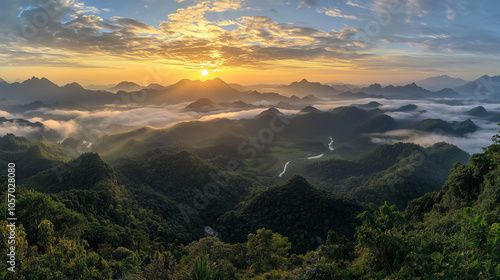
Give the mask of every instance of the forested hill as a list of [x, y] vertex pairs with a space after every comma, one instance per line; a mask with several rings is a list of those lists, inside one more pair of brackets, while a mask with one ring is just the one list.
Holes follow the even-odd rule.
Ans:
[[450, 169], [455, 162], [466, 163], [469, 157], [467, 153], [452, 145], [444, 143], [438, 143], [427, 148], [411, 143], [398, 143], [391, 145], [380, 145], [353, 161], [340, 159], [312, 161], [305, 160], [293, 162], [289, 167], [287, 174], [300, 174], [320, 187], [344, 195], [355, 198], [364, 203], [374, 203], [379, 205], [386, 201], [391, 204], [396, 204], [399, 209], [404, 209], [408, 202], [429, 192], [439, 190], [448, 177]]
[[[302, 176], [294, 176], [285, 182], [271, 186], [263, 186], [254, 180], [235, 173], [226, 174], [205, 160], [188, 151], [169, 152], [153, 149], [141, 155], [120, 159], [110, 166], [96, 153], [86, 153], [68, 162], [66, 153], [55, 145], [12, 136], [2, 138], [1, 155], [16, 156], [27, 166], [26, 177], [17, 187], [16, 200], [18, 222], [16, 254], [18, 261], [13, 279], [201, 279], [342, 279], [437, 279], [495, 279], [500, 272], [500, 165], [500, 145], [496, 142], [481, 154], [475, 154], [465, 163], [456, 163], [442, 188], [410, 201], [406, 209], [379, 203], [368, 205], [313, 185]], [[466, 155], [448, 144], [437, 144], [432, 153], [418, 146], [400, 144], [380, 147], [350, 163], [353, 167], [378, 164], [380, 172], [390, 174], [395, 166], [417, 166], [414, 172], [445, 172], [431, 169]], [[230, 179], [217, 193], [207, 192], [197, 208], [192, 199], [211, 182], [215, 182], [211, 173]], [[6, 238], [9, 234], [6, 224], [2, 221], [0, 253], [5, 257], [7, 253]], [[423, 153], [424, 161], [411, 161], [415, 151]], [[216, 238], [203, 230], [208, 225], [218, 233]], [[2, 177], [2, 194], [7, 194], [6, 178]], [[35, 169], [39, 161], [48, 168]], [[6, 196], [0, 206], [6, 210]], [[32, 153], [32, 161], [28, 160], [27, 153]], [[5, 258], [0, 266], [5, 271]], [[419, 166], [426, 166], [423, 171], [418, 171]], [[89, 180], [88, 174], [96, 175]]]
[[247, 234], [261, 228], [267, 228], [288, 237], [293, 244], [291, 252], [304, 253], [321, 245], [329, 230], [333, 230], [342, 235], [353, 237], [355, 227], [359, 224], [356, 215], [367, 209], [359, 203], [359, 202], [313, 186], [302, 177], [294, 176], [285, 183], [268, 188], [257, 194], [251, 196], [243, 201], [238, 209], [227, 213], [219, 219], [219, 229], [223, 235], [224, 239], [230, 242], [244, 242]]

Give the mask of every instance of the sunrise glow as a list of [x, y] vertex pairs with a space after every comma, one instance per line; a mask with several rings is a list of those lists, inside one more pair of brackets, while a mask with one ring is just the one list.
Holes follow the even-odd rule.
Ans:
[[[57, 14], [48, 13], [42, 9], [39, 13], [17, 1], [3, 11], [16, 11], [17, 16], [2, 16], [2, 41], [0, 45], [0, 77], [10, 82], [21, 81], [32, 76], [46, 77], [59, 84], [77, 81], [83, 85], [113, 83], [129, 80], [142, 85], [150, 83], [173, 83], [183, 78], [198, 79], [201, 73], [192, 71], [202, 65], [201, 76], [206, 76], [218, 69], [217, 76], [231, 82], [243, 84], [266, 82], [288, 83], [307, 77], [325, 83], [337, 81], [360, 84], [406, 82], [444, 73], [471, 80], [483, 73], [494, 73], [497, 68], [498, 42], [489, 38], [497, 38], [498, 31], [491, 5], [478, 5], [471, 1], [457, 8], [449, 3], [406, 5], [397, 1], [394, 7], [382, 0], [372, 1], [336, 1], [334, 5], [330, 0], [277, 2], [231, 0], [215, 1], [130, 1], [125, 5], [120, 1], [75, 0], [71, 1], [55, 1]], [[38, 22], [40, 18], [48, 21]]]

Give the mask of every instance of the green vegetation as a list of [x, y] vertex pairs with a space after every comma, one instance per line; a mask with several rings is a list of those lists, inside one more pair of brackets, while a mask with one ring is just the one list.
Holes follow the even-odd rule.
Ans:
[[392, 145], [380, 145], [353, 161], [338, 159], [307, 161], [300, 161], [290, 164], [288, 174], [300, 174], [318, 186], [346, 196], [353, 197], [362, 202], [367, 203], [372, 202], [380, 206], [385, 201], [391, 204], [396, 204], [399, 209], [404, 209], [409, 201], [420, 197], [429, 192], [439, 190], [448, 176], [449, 170], [455, 162], [466, 162], [469, 155], [451, 144], [439, 143], [427, 148], [410, 143], [399, 143]]
[[261, 228], [267, 228], [287, 236], [294, 245], [291, 251], [295, 253], [304, 253], [321, 245], [329, 230], [333, 230], [341, 235], [353, 236], [354, 229], [358, 223], [355, 216], [365, 209], [362, 205], [355, 201], [315, 187], [311, 185], [303, 178], [299, 176], [295, 176], [285, 183], [262, 190], [258, 193], [254, 193], [248, 198], [241, 202], [237, 210], [231, 211], [222, 216], [218, 221], [219, 227], [223, 234], [224, 240], [231, 242], [241, 242], [245, 240], [247, 233], [256, 231]]
[[21, 137], [14, 136], [13, 134], [8, 134], [3, 137], [0, 137], [0, 164], [5, 167], [10, 162], [15, 162], [18, 166], [16, 173], [19, 178], [26, 179], [36, 174], [53, 166], [53, 163], [60, 164], [68, 160], [69, 158], [66, 151], [58, 146], [47, 141], [37, 141]]
[[[266, 187], [244, 174], [221, 169], [214, 159], [206, 159], [188, 150], [152, 148], [148, 151], [114, 159], [112, 166], [95, 153], [87, 153], [67, 162], [65, 151], [51, 145], [6, 135], [1, 142], [2, 161], [10, 156], [36, 152], [37, 160], [47, 164], [22, 174], [28, 177], [17, 185], [16, 200], [17, 217], [16, 274], [8, 273], [6, 259], [9, 230], [5, 221], [0, 222], [0, 276], [9, 279], [497, 279], [500, 274], [500, 135], [493, 138], [494, 143], [466, 161], [468, 155], [451, 145], [440, 143], [428, 148], [412, 144], [381, 145], [354, 160], [327, 159], [305, 164], [296, 170], [306, 176], [293, 176], [285, 182]], [[6, 209], [7, 179], [4, 175], [1, 179], [1, 209]], [[207, 225], [216, 229], [218, 238], [203, 230]], [[64, 162], [62, 169], [51, 164]]]
[[474, 132], [479, 128], [476, 124], [469, 119], [462, 122], [447, 122], [440, 119], [425, 119], [412, 126], [413, 129], [425, 131], [427, 132], [453, 134], [451, 135], [462, 136], [468, 133]]

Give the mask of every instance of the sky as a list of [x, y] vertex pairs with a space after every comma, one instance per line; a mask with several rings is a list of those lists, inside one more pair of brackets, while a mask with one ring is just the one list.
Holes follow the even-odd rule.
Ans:
[[377, 82], [384, 84], [399, 84], [444, 74], [469, 80], [473, 80], [485, 74], [499, 76], [500, 32], [500, 0], [369, 0], [272, 0], [266, 1], [232, 0], [2, 0], [0, 12], [0, 78], [10, 82], [23, 80], [32, 76], [45, 77], [61, 85], [72, 82], [83, 84], [111, 84], [126, 80], [145, 85], [152, 83], [167, 85], [184, 78], [205, 80], [219, 77], [228, 82], [243, 84], [272, 83], [288, 83], [305, 78], [311, 81], [362, 84]]

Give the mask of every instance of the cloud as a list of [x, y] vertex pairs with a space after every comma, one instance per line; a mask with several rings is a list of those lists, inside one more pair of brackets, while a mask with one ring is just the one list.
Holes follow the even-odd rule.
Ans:
[[[146, 62], [158, 61], [189, 69], [206, 69], [213, 70], [225, 67], [244, 67], [258, 69], [283, 69], [289, 67], [340, 68], [345, 67], [360, 71], [384, 69], [390, 71], [442, 72], [451, 68], [467, 71], [465, 66], [487, 65], [488, 69], [494, 69], [500, 49], [500, 36], [496, 36], [500, 22], [499, 10], [500, 2], [493, 0], [467, 1], [463, 0], [451, 1], [411, 0], [402, 1], [386, 0], [376, 0], [362, 6], [360, 1], [348, 0], [345, 5], [353, 8], [356, 14], [348, 14], [336, 7], [328, 8], [318, 8], [317, 2], [308, 0], [300, 1], [298, 8], [315, 7], [320, 13], [360, 26], [347, 26], [339, 30], [317, 29], [293, 23], [278, 22], [272, 18], [249, 12], [251, 1], [233, 0], [212, 0], [178, 1], [186, 4], [154, 27], [133, 18], [115, 16], [106, 18], [107, 9], [98, 9], [75, 0], [57, 0], [58, 5], [49, 7], [41, 5], [45, 1], [18, 0], [5, 0], [0, 11], [0, 63], [7, 67], [31, 65], [65, 67], [102, 67], [98, 60]], [[233, 18], [225, 18], [229, 13]], [[409, 46], [401, 48], [401, 43]]]
[[382, 134], [371, 134], [371, 142], [379, 144], [392, 144], [400, 142], [415, 143], [427, 148], [435, 143], [444, 142], [453, 144], [465, 151], [471, 154], [481, 152], [483, 147], [486, 147], [492, 144], [491, 138], [496, 132], [489, 129], [482, 129], [477, 132], [469, 134], [463, 137], [458, 137], [447, 135], [410, 130], [398, 130], [389, 132]]
[[40, 118], [31, 118], [33, 119], [28, 119], [29, 121], [34, 122], [39, 122], [43, 123], [46, 127], [55, 131], [64, 138], [74, 135], [79, 129], [79, 125], [74, 121], [76, 120], [62, 121], [54, 120], [50, 119], [48, 120], [44, 120]]
[[5, 119], [10, 119], [14, 118], [14, 116], [8, 112], [6, 111], [0, 110], [0, 117], [7, 118]]
[[[399, 121], [416, 122], [425, 119], [441, 119], [449, 122], [456, 121], [463, 121], [470, 118], [479, 128], [476, 132], [468, 134], [463, 137], [459, 137], [437, 133], [433, 133], [418, 131], [407, 129], [395, 130], [380, 134], [371, 134], [370, 137], [374, 143], [385, 144], [391, 144], [399, 142], [412, 142], [426, 147], [439, 142], [445, 142], [453, 144], [470, 153], [476, 153], [481, 152], [481, 148], [491, 145], [491, 137], [497, 133], [499, 129], [496, 123], [473, 117], [467, 114], [469, 110], [479, 105], [473, 101], [468, 104], [459, 106], [453, 106], [426, 101], [410, 100], [379, 100], [380, 103], [384, 104], [380, 109], [390, 110], [394, 110], [403, 105], [414, 104], [418, 106], [416, 110], [408, 112], [390, 112], [384, 113]], [[480, 104], [489, 112], [500, 113], [500, 104]]]
[[355, 0], [348, 0], [346, 3], [346, 5], [348, 5], [360, 8], [367, 9], [367, 7], [363, 6], [356, 2], [358, 1]]
[[302, 0], [299, 4], [297, 8], [298, 9], [309, 9], [314, 6], [316, 6], [316, 0]]
[[28, 126], [20, 125], [17, 123], [5, 122], [0, 124], [0, 136], [4, 136], [7, 134], [13, 134], [17, 136], [29, 137], [33, 137], [37, 134], [41, 132], [41, 128], [39, 127], [32, 127]]
[[[378, 108], [390, 111], [385, 113], [398, 121], [409, 125], [425, 119], [441, 119], [449, 122], [456, 121], [460, 122], [470, 119], [479, 127], [478, 131], [468, 134], [463, 137], [458, 137], [436, 133], [432, 133], [407, 129], [402, 129], [394, 130], [384, 133], [368, 134], [373, 142], [379, 144], [393, 144], [399, 142], [411, 142], [427, 147], [439, 142], [447, 142], [455, 145], [471, 154], [481, 152], [482, 147], [486, 147], [492, 144], [491, 137], [496, 134], [499, 130], [497, 123], [470, 116], [466, 112], [475, 107], [481, 105], [490, 113], [500, 113], [500, 104], [480, 104], [476, 101], [472, 100], [463, 105], [455, 106], [433, 102], [428, 100], [398, 100], [378, 99], [366, 98], [368, 99], [332, 101], [322, 102], [313, 106], [323, 111], [328, 111], [334, 108], [356, 104], [365, 104], [372, 101], [377, 101], [383, 105]], [[413, 104], [417, 105], [417, 109], [409, 112], [389, 112], [409, 104]]]
[[353, 20], [357, 19], [357, 17], [352, 15], [348, 15], [344, 14], [341, 10], [334, 8], [329, 8], [331, 9], [325, 8], [321, 9], [319, 9], [318, 12], [322, 13], [331, 17], [336, 17], [340, 18], [353, 19]]
[[[81, 66], [85, 64], [80, 62], [84, 56], [94, 57], [100, 55], [110, 55], [113, 51], [122, 56], [131, 55], [130, 51], [145, 50], [146, 44], [157, 41], [149, 36], [160, 31], [134, 19], [119, 17], [104, 19], [99, 16], [100, 10], [91, 6], [87, 6], [80, 2], [73, 0], [43, 1], [34, 1], [22, 0], [18, 1], [8, 0], [2, 6], [0, 13], [0, 55], [0, 61], [11, 66], [22, 66], [29, 63], [38, 65], [67, 66]], [[78, 53], [78, 59], [74, 58], [74, 53]]]
[[[498, 34], [500, 19], [498, 12], [500, 8], [500, 2], [491, 0], [469, 1], [465, 0], [449, 1], [417, 0], [400, 1], [401, 6], [397, 13], [388, 14], [390, 24], [386, 25], [376, 37], [381, 40], [385, 40], [391, 43], [398, 44], [405, 43], [429, 53], [465, 53], [489, 55], [498, 54], [500, 50], [500, 38], [492, 34]], [[378, 0], [373, 2], [372, 7], [376, 14], [387, 16], [391, 0]]]
[[[0, 116], [20, 118], [26, 119], [32, 122], [41, 122], [47, 127], [57, 132], [64, 137], [72, 136], [81, 139], [98, 139], [102, 136], [145, 126], [160, 128], [165, 128], [179, 122], [197, 120], [206, 121], [218, 118], [226, 118], [236, 120], [253, 118], [267, 108], [238, 111], [218, 111], [205, 113], [187, 112], [183, 110], [190, 102], [186, 102], [178, 105], [134, 107], [112, 106], [103, 109], [90, 111], [43, 108], [10, 116], [7, 112], [0, 111]], [[410, 125], [424, 119], [433, 118], [448, 121], [463, 121], [470, 118], [479, 126], [479, 130], [464, 137], [457, 137], [435, 133], [431, 133], [407, 129], [395, 130], [380, 134], [370, 134], [372, 141], [378, 143], [413, 142], [425, 146], [444, 141], [456, 145], [470, 153], [480, 152], [481, 148], [490, 145], [492, 136], [497, 133], [498, 127], [496, 123], [469, 116], [467, 112], [478, 105], [477, 102], [471, 101], [463, 105], [455, 106], [424, 100], [393, 100], [368, 98], [357, 100], [323, 101], [313, 106], [323, 111], [328, 111], [339, 106], [349, 106], [353, 104], [365, 104], [372, 101], [376, 101], [382, 104], [380, 108], [397, 121]], [[0, 126], [0, 133], [12, 133], [29, 137], [40, 131], [32, 128], [8, 123]], [[397, 108], [409, 104], [416, 104], [418, 109], [408, 112], [394, 112]], [[500, 113], [500, 104], [481, 104], [488, 112]], [[290, 115], [298, 113], [297, 110], [279, 110], [285, 114]]]
[[[248, 119], [249, 119], [253, 118], [269, 108], [264, 109], [260, 108], [259, 109], [245, 110], [243, 111], [227, 112], [211, 114], [204, 116], [200, 118], [200, 121], [206, 121], [221, 118], [225, 118], [233, 120]], [[298, 110], [293, 110], [279, 109], [279, 111], [286, 115], [290, 115], [295, 114], [299, 112]]]
[[[118, 17], [104, 18], [99, 15], [100, 10], [73, 0], [66, 0], [49, 14], [42, 6], [30, 6], [31, 2], [27, 0], [17, 1], [10, 0], [4, 5], [10, 13], [0, 20], [0, 35], [5, 35], [0, 42], [0, 63], [9, 66], [23, 66], [35, 63], [42, 66], [81, 67], [94, 67], [86, 64], [100, 57], [118, 57], [125, 60], [143, 61], [160, 60], [192, 69], [202, 68], [215, 69], [227, 66], [263, 68], [275, 67], [284, 61], [315, 61], [319, 63], [341, 65], [347, 54], [352, 61], [368, 55], [356, 53], [360, 49], [355, 37], [357, 30], [349, 27], [336, 31], [325, 32], [313, 28], [303, 27], [288, 23], [279, 23], [266, 16], [244, 16], [233, 19], [225, 19], [220, 15], [218, 20], [207, 20], [208, 14], [247, 10], [245, 1], [237, 0], [214, 1], [210, 0], [198, 1], [167, 16], [168, 20], [161, 22], [157, 29], [133, 18]], [[47, 16], [45, 21], [35, 26], [34, 21], [40, 13]], [[19, 13], [20, 17], [10, 16]], [[227, 25], [235, 27], [227, 29]]]

